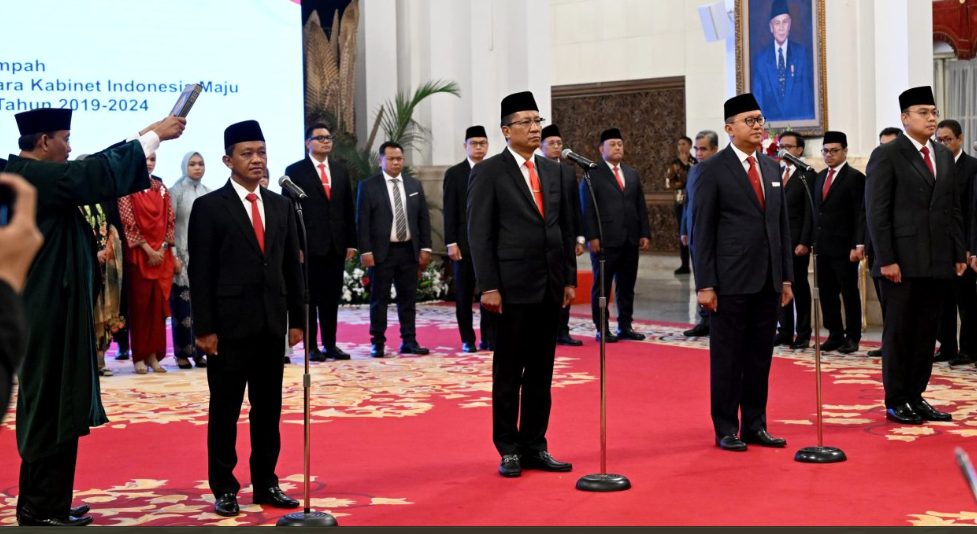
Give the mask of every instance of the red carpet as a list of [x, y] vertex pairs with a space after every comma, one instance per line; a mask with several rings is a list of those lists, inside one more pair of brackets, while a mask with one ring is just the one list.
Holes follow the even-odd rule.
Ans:
[[[582, 348], [559, 348], [549, 440], [554, 457], [574, 462], [573, 473], [559, 474], [529, 471], [517, 480], [497, 476], [498, 458], [491, 441], [490, 354], [460, 355], [452, 307], [432, 305], [419, 307], [419, 341], [433, 350], [431, 357], [368, 359], [367, 310], [342, 310], [340, 338], [359, 342], [341, 345], [355, 356], [351, 361], [314, 364], [313, 508], [332, 512], [343, 525], [851, 525], [975, 524], [977, 509], [955, 465], [952, 452], [977, 437], [977, 372], [971, 367], [951, 371], [944, 363], [937, 365], [927, 398], [935, 405], [954, 412], [954, 422], [905, 428], [884, 420], [879, 362], [862, 354], [825, 357], [826, 445], [841, 447], [850, 461], [822, 466], [794, 463], [796, 449], [816, 444], [813, 353], [777, 352], [773, 366], [768, 416], [771, 433], [789, 440], [784, 450], [751, 447], [747, 453], [725, 453], [714, 447], [710, 417], [706, 340], [685, 341], [679, 325], [638, 324], [649, 340], [608, 345], [609, 400], [608, 469], [631, 478], [633, 490], [615, 494], [588, 494], [573, 489], [577, 477], [599, 470], [599, 359], [588, 320], [574, 316], [574, 333], [586, 341]], [[181, 371], [167, 358], [168, 374], [133, 375], [130, 362], [110, 362], [119, 375], [102, 379], [103, 397], [112, 423], [81, 440], [74, 503], [90, 503], [99, 525], [273, 524], [283, 512], [250, 504], [249, 488], [241, 493], [242, 515], [228, 520], [213, 514], [206, 478], [206, 383], [204, 370]], [[288, 367], [282, 455], [277, 471], [287, 492], [301, 499], [302, 446], [300, 364]], [[11, 417], [0, 430], [0, 524], [13, 524], [19, 465]], [[239, 480], [249, 485], [247, 417], [239, 425]], [[397, 324], [393, 320], [388, 335], [395, 346]]]

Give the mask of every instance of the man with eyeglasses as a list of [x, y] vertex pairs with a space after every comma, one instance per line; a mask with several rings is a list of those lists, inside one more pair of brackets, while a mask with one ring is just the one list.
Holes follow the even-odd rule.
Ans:
[[[974, 358], [977, 354], [977, 295], [977, 276], [971, 269], [967, 269], [962, 276], [954, 279], [946, 296], [943, 313], [938, 335], [939, 348], [934, 359], [936, 361], [948, 361], [950, 366], [964, 365], [974, 363]], [[969, 246], [972, 238], [972, 222], [975, 174], [977, 176], [977, 158], [967, 155], [963, 150], [964, 137], [960, 123], [951, 119], [940, 122], [937, 127], [936, 140], [953, 152], [958, 190], [961, 201], [961, 212], [963, 221], [964, 242], [968, 246], [966, 255], [969, 261], [972, 251]], [[959, 354], [957, 350], [957, 313], [959, 309], [960, 321]]]
[[902, 424], [920, 424], [924, 421], [951, 421], [952, 415], [934, 409], [923, 397], [932, 371], [934, 347], [947, 286], [953, 278], [961, 276], [966, 268], [966, 256], [960, 198], [955, 179], [956, 172], [952, 151], [930, 139], [936, 131], [939, 114], [931, 87], [923, 86], [907, 90], [898, 97], [905, 134], [875, 149], [868, 163], [866, 198], [869, 230], [878, 256], [872, 271], [874, 277], [880, 278], [885, 299], [886, 316], [883, 326], [882, 365], [887, 419]]
[[[810, 263], [810, 249], [814, 224], [811, 202], [805, 189], [814, 187], [816, 176], [814, 172], [799, 169], [786, 160], [781, 160], [781, 181], [787, 203], [793, 260], [793, 285], [794, 301], [781, 308], [778, 334], [774, 341], [774, 345], [789, 345], [791, 349], [798, 350], [809, 348], [812, 331], [811, 318], [811, 291], [808, 279], [808, 270]], [[779, 139], [779, 148], [798, 158], [802, 157], [805, 147], [805, 139], [797, 132], [784, 132]]]
[[[476, 286], [475, 274], [469, 242], [466, 211], [468, 182], [472, 168], [483, 160], [488, 151], [489, 143], [484, 126], [471, 126], [466, 131], [464, 144], [467, 156], [465, 160], [447, 170], [444, 175], [443, 192], [444, 239], [447, 244], [448, 257], [452, 260], [456, 297], [456, 318], [462, 341], [462, 351], [468, 353], [476, 352], [475, 332], [472, 326], [473, 319], [472, 304]], [[481, 342], [477, 349], [484, 350], [493, 350], [495, 339], [492, 315], [482, 307], [480, 311], [480, 320]]]
[[[861, 335], [861, 301], [858, 285], [858, 263], [864, 256], [865, 232], [861, 213], [864, 208], [865, 176], [847, 163], [847, 137], [843, 132], [827, 131], [824, 136], [821, 152], [827, 167], [817, 175], [814, 192], [815, 216], [818, 281], [825, 328], [829, 331], [829, 338], [821, 344], [821, 351], [837, 351], [846, 355], [857, 351]], [[841, 311], [843, 298], [845, 312], [843, 323]]]
[[559, 472], [571, 471], [571, 463], [557, 461], [549, 454], [546, 436], [551, 408], [551, 389], [560, 309], [574, 301], [576, 281], [575, 237], [569, 193], [563, 187], [574, 177], [568, 169], [534, 152], [539, 148], [543, 121], [532, 93], [526, 91], [509, 95], [501, 101], [501, 130], [508, 146], [498, 155], [488, 158], [473, 168], [469, 182], [467, 211], [470, 246], [483, 307], [497, 314], [495, 351], [493, 357], [492, 395], [493, 441], [501, 457], [499, 472], [502, 477], [519, 477], [523, 468]]
[[[599, 150], [604, 162], [591, 171], [591, 182], [598, 209], [594, 209], [588, 182], [581, 182], [580, 189], [584, 234], [590, 250], [594, 281], [591, 299], [593, 321], [597, 330], [596, 341], [601, 339], [600, 309], [599, 305], [601, 273], [599, 255], [602, 249], [605, 257], [604, 294], [609, 296], [613, 281], [615, 288], [614, 299], [617, 304], [617, 335], [606, 324], [607, 342], [612, 344], [620, 339], [640, 341], [646, 337], [632, 328], [634, 289], [637, 279], [640, 250], [648, 250], [650, 243], [650, 225], [642, 185], [637, 170], [622, 163], [624, 155], [624, 140], [619, 128], [610, 128], [601, 133]], [[599, 235], [597, 212], [599, 212], [604, 239]], [[609, 322], [609, 312], [604, 319]]]
[[769, 121], [779, 121], [815, 118], [813, 60], [810, 50], [795, 40], [790, 40], [792, 17], [786, 0], [772, 0], [769, 21], [769, 29], [774, 41], [763, 48], [755, 55], [751, 64], [753, 70], [751, 88], [764, 108]]
[[[343, 164], [329, 156], [333, 148], [332, 127], [323, 123], [314, 123], [305, 130], [307, 157], [288, 166], [285, 172], [308, 196], [302, 201], [309, 250], [303, 252], [303, 261], [308, 261], [309, 295], [309, 324], [310, 360], [320, 362], [327, 359], [348, 360], [350, 356], [337, 346], [338, 307], [341, 299], [346, 260], [354, 258], [356, 250], [356, 235], [353, 190], [349, 172]], [[322, 351], [318, 345], [317, 326], [321, 326]], [[282, 194], [291, 199], [290, 193], [284, 188]]]
[[[697, 167], [693, 167], [689, 174], [686, 189], [686, 201], [684, 205], [680, 227], [680, 240], [684, 246], [690, 247], [690, 256], [692, 251], [691, 246], [691, 206], [693, 199], [692, 193], [697, 173]], [[718, 134], [710, 130], [703, 130], [696, 135], [694, 146], [696, 160], [700, 162], [718, 153]], [[709, 311], [701, 305], [697, 305], [699, 320], [694, 327], [682, 333], [687, 337], [704, 337], [709, 335], [709, 326], [710, 322]]]
[[[574, 167], [565, 162], [561, 162], [561, 153], [564, 146], [561, 134], [556, 124], [543, 127], [541, 135], [541, 151], [543, 156], [557, 162], [566, 167], [564, 175], [573, 177], [573, 180], [568, 180], [565, 187], [568, 192], [573, 210], [574, 232], [576, 236], [575, 255], [580, 256], [584, 253], [585, 238], [582, 234], [581, 223], [581, 211], [580, 198], [577, 193], [578, 184]], [[572, 337], [569, 330], [570, 306], [562, 308], [557, 338], [557, 345], [574, 346], [582, 346], [582, 341]]]
[[725, 131], [730, 136], [731, 144], [718, 155], [700, 163], [692, 193], [692, 242], [698, 301], [711, 312], [710, 354], [711, 410], [717, 446], [726, 451], [747, 451], [747, 444], [783, 448], [787, 440], [771, 436], [767, 430], [766, 410], [769, 376], [779, 309], [792, 299], [793, 264], [788, 215], [780, 170], [776, 162], [761, 153], [764, 119], [754, 95], [747, 93], [728, 99], [725, 104]]

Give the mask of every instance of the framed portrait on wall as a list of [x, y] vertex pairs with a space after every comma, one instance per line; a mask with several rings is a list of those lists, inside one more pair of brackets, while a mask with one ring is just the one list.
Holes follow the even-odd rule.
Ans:
[[821, 136], [828, 127], [826, 86], [824, 0], [736, 0], [735, 17], [737, 69], [737, 93], [754, 93], [767, 122], [766, 128], [775, 131], [790, 129], [807, 136]]

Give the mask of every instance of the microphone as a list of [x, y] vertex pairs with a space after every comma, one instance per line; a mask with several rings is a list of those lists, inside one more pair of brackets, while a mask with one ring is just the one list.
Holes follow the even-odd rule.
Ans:
[[561, 157], [572, 161], [576, 163], [580, 166], [585, 169], [592, 169], [597, 168], [597, 164], [586, 158], [578, 154], [567, 148], [561, 152]]
[[300, 200], [307, 198], [306, 193], [290, 179], [289, 175], [284, 175], [278, 180], [278, 184], [283, 188], [289, 191], [289, 192], [295, 199]]
[[814, 169], [809, 165], [803, 161], [787, 152], [785, 149], [781, 149], [778, 153], [778, 157], [785, 160], [789, 162], [801, 170], [810, 172]]

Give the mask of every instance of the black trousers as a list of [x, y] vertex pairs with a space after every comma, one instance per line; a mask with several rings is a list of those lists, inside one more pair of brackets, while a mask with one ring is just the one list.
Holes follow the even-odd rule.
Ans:
[[78, 438], [66, 442], [54, 455], [31, 462], [25, 461], [21, 462], [17, 508], [18, 513], [25, 513], [37, 519], [47, 519], [54, 518], [65, 519], [68, 515], [71, 504], [78, 448]]
[[[456, 307], [456, 318], [462, 342], [474, 344], [476, 339], [473, 327], [473, 318], [472, 303], [476, 293], [476, 280], [472, 259], [466, 256], [460, 261], [452, 261], [455, 285]], [[483, 342], [494, 346], [495, 338], [493, 319], [493, 315], [480, 306], [480, 329]]]
[[207, 375], [210, 394], [207, 440], [208, 444], [208, 476], [211, 489], [215, 496], [238, 492], [241, 485], [232, 473], [237, 463], [236, 441], [238, 421], [246, 387], [248, 392], [251, 451], [250, 460], [251, 481], [257, 492], [279, 485], [275, 470], [281, 447], [279, 427], [282, 403], [283, 362], [285, 338], [266, 331], [244, 339], [231, 340], [219, 339], [218, 355], [208, 357]]
[[[711, 412], [716, 436], [736, 435], [739, 429], [755, 432], [766, 428], [766, 407], [768, 395], [768, 380], [772, 359], [774, 338], [776, 330], [780, 293], [773, 290], [772, 283], [768, 282], [764, 290], [758, 293], [743, 295], [719, 295], [718, 300], [718, 311], [712, 314], [710, 333], [710, 360]], [[738, 418], [738, 412], [742, 413], [742, 424]]]
[[938, 327], [949, 280], [939, 280], [931, 278], [903, 278], [901, 283], [896, 284], [882, 277], [880, 281], [885, 299], [886, 319], [883, 324], [882, 363], [886, 407], [920, 399], [927, 386], [932, 371], [933, 359]]
[[316, 347], [317, 333], [321, 327], [321, 336], [322, 346], [328, 350], [336, 346], [336, 338], [338, 315], [338, 309], [341, 296], [345, 269], [345, 256], [332, 252], [325, 256], [312, 256], [309, 260], [309, 288], [310, 292], [309, 327], [309, 338]]
[[386, 341], [385, 334], [387, 326], [387, 309], [390, 299], [390, 291], [392, 284], [396, 291], [396, 302], [402, 341], [409, 342], [416, 340], [415, 320], [416, 314], [416, 297], [419, 262], [414, 256], [413, 244], [409, 241], [402, 243], [391, 243], [388, 254], [384, 261], [369, 269], [370, 285], [370, 334], [372, 343], [382, 344]]
[[[618, 317], [618, 328], [622, 329], [631, 327], [633, 316], [634, 289], [637, 278], [639, 258], [639, 251], [637, 245], [618, 247], [610, 247], [603, 249], [605, 256], [605, 280], [604, 287], [605, 295], [609, 296], [613, 282], [615, 292], [614, 299], [617, 303]], [[592, 287], [592, 314], [594, 323], [599, 331], [600, 325], [599, 291], [601, 274], [600, 270], [599, 255], [591, 253], [591, 258], [594, 280]]]
[[[818, 281], [821, 305], [825, 327], [829, 332], [829, 339], [848, 339], [856, 343], [860, 341], [861, 333], [861, 300], [858, 288], [858, 263], [850, 261], [848, 257], [830, 257], [818, 256]], [[845, 321], [843, 325], [841, 310], [842, 298], [844, 299], [845, 313]]]
[[[690, 262], [690, 247], [679, 243], [680, 249], [681, 267], [687, 269], [689, 268]], [[679, 230], [678, 234], [681, 234], [681, 224], [684, 205], [676, 203], [674, 206], [674, 211]]]
[[571, 304], [564, 308], [560, 309], [557, 333], [558, 336], [570, 336], [570, 331], [569, 327]]
[[560, 305], [549, 294], [542, 303], [530, 304], [503, 304], [503, 314], [497, 316], [496, 344], [493, 359], [493, 441], [500, 455], [519, 454], [547, 449], [546, 433], [551, 409], [551, 385], [555, 358], [556, 336]]
[[[779, 335], [786, 336], [794, 336], [796, 330], [796, 342], [810, 341], [812, 335], [811, 308], [812, 295], [810, 284], [808, 280], [808, 270], [810, 263], [810, 255], [793, 257], [794, 273], [794, 281], [792, 287], [794, 297], [792, 301], [781, 308]], [[795, 309], [796, 311], [796, 323], [795, 320]]]
[[[977, 355], [977, 273], [967, 267], [962, 277], [955, 277], [947, 287], [947, 293], [945, 297], [942, 319], [939, 328], [938, 341], [942, 350], [954, 353], [958, 349], [971, 355]], [[959, 310], [960, 321], [959, 346], [957, 342], [957, 314]]]

